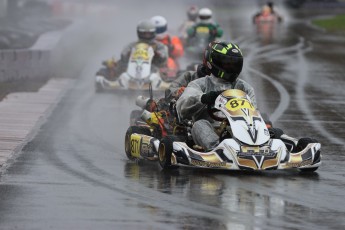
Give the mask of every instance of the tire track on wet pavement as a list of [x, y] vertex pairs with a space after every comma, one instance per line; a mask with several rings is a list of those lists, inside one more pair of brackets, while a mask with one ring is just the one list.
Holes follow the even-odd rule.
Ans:
[[307, 99], [305, 89], [307, 84], [309, 80], [308, 67], [308, 62], [307, 62], [305, 57], [305, 53], [311, 50], [298, 50], [297, 56], [298, 58], [298, 62], [297, 62], [299, 66], [298, 71], [298, 77], [296, 93], [297, 93], [297, 104], [300, 110], [306, 115], [308, 122], [315, 130], [317, 130], [319, 135], [321, 135], [327, 139], [335, 144], [342, 145], [344, 144], [344, 139], [340, 138], [337, 137], [330, 132], [319, 122], [311, 122], [317, 120], [313, 113], [311, 107], [310, 109], [310, 104]]
[[[75, 101], [69, 102], [66, 98], [77, 98], [78, 92], [73, 92], [69, 95], [63, 100], [50, 118], [50, 123], [45, 125], [44, 129], [36, 139], [37, 141], [30, 146], [36, 145], [36, 148], [26, 150], [45, 152], [44, 157], [47, 162], [62, 172], [71, 176], [81, 181], [89, 184], [107, 189], [144, 205], [157, 207], [162, 210], [174, 213], [176, 215], [184, 215], [182, 214], [197, 216], [223, 221], [230, 218], [237, 223], [246, 223], [246, 219], [241, 214], [224, 209], [188, 200], [189, 199], [177, 197], [160, 191], [153, 190], [139, 183], [131, 181], [127, 178], [117, 174], [113, 167], [107, 169], [95, 163], [95, 154], [91, 154], [95, 149], [88, 149], [89, 145], [96, 145], [95, 150], [104, 149], [104, 155], [113, 154], [109, 151], [111, 146], [107, 141], [103, 140], [98, 136], [93, 128], [86, 124], [95, 119], [94, 117], [85, 116], [85, 111], [96, 111], [99, 107], [101, 98], [90, 101], [88, 96], [75, 107]], [[119, 162], [114, 167], [124, 163], [125, 155], [124, 153], [114, 159]], [[87, 145], [83, 145], [83, 140], [94, 140]], [[121, 119], [121, 114], [117, 113], [118, 118], [113, 115], [113, 119]], [[73, 117], [70, 122], [65, 122], [71, 117]], [[123, 151], [117, 150], [118, 153]], [[169, 207], [176, 207], [172, 209]]]
[[[279, 94], [280, 99], [278, 105], [270, 116], [270, 120], [275, 123], [283, 114], [287, 109], [290, 103], [290, 96], [288, 92], [284, 86], [278, 81], [258, 70], [253, 67], [250, 66], [250, 64], [254, 59], [256, 64], [258, 61], [257, 54], [266, 50], [270, 50], [270, 49], [275, 46], [269, 47], [269, 48], [265, 46], [258, 48], [256, 43], [247, 46], [247, 47], [250, 51], [250, 52], [247, 57], [249, 65], [247, 66], [247, 70], [251, 73], [258, 75], [261, 78], [269, 82], [275, 87]], [[281, 50], [279, 49], [274, 49], [277, 50]], [[250, 43], [245, 43], [248, 44]]]

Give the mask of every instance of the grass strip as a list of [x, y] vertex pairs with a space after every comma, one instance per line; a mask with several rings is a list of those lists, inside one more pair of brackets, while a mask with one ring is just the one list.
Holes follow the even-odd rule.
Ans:
[[333, 32], [345, 34], [345, 14], [343, 15], [338, 15], [331, 18], [323, 19], [316, 19], [312, 21], [313, 24], [326, 30], [330, 32]]

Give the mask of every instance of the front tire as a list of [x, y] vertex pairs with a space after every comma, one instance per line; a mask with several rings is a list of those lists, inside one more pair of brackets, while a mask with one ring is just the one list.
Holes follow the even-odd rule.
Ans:
[[[313, 143], [317, 143], [319, 142], [315, 139], [311, 138], [306, 137], [308, 138], [303, 138], [299, 139], [298, 143], [296, 147], [297, 151], [301, 151], [309, 145], [307, 144]], [[317, 170], [319, 168], [317, 167], [313, 167], [309, 168], [300, 168], [298, 169], [302, 172], [313, 172]], [[314, 159], [314, 163], [317, 160], [319, 159]]]
[[301, 151], [307, 147], [309, 145], [307, 144], [314, 143], [318, 143], [318, 141], [312, 138], [307, 137], [299, 139], [296, 147], [297, 152]]
[[151, 131], [146, 127], [132, 126], [130, 126], [127, 130], [125, 137], [125, 151], [126, 155], [129, 160], [133, 160], [137, 157], [133, 157], [131, 153], [132, 146], [131, 141], [131, 135], [134, 133], [146, 135], [151, 135]]
[[167, 136], [162, 139], [161, 139], [158, 151], [158, 157], [159, 163], [163, 170], [164, 169], [168, 169], [172, 168], [172, 164], [171, 159], [173, 150], [173, 146], [174, 138], [171, 136]]
[[319, 168], [317, 167], [314, 167], [310, 168], [300, 168], [299, 170], [302, 172], [308, 173], [309, 171], [309, 173], [314, 172]]

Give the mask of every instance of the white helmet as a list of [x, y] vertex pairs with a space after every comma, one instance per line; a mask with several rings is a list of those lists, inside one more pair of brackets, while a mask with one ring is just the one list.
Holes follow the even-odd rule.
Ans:
[[212, 17], [212, 11], [208, 8], [201, 8], [199, 11], [198, 15], [200, 20], [203, 21], [207, 21], [211, 19]]
[[167, 20], [162, 16], [155, 16], [151, 18], [151, 22], [155, 25], [156, 31], [156, 37], [159, 38], [163, 38], [167, 33]]

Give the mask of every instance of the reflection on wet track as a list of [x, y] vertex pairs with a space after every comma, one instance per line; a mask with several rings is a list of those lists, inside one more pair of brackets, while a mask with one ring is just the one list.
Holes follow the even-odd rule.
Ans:
[[[280, 127], [289, 135], [298, 137], [309, 136], [316, 138], [322, 143], [323, 164], [316, 173], [305, 174], [295, 171], [240, 172], [185, 168], [169, 171], [162, 171], [156, 162], [128, 161], [124, 152], [124, 134], [128, 127], [130, 110], [136, 109], [135, 102], [136, 94], [95, 94], [92, 75], [103, 56], [85, 69], [73, 88], [64, 98], [37, 136], [24, 148], [23, 152], [3, 176], [0, 186], [0, 221], [2, 229], [169, 229], [343, 229], [345, 225], [344, 178], [344, 118], [343, 65], [344, 54], [333, 52], [344, 46], [344, 42], [329, 43], [328, 37], [316, 32], [305, 25], [291, 20], [282, 25], [279, 36], [263, 41], [243, 15], [251, 15], [246, 10], [229, 13], [222, 9], [215, 8], [221, 25], [231, 22], [229, 27], [225, 29], [226, 36], [231, 36], [241, 46], [245, 56], [245, 67], [241, 76], [254, 86], [260, 110], [269, 114], [275, 126]], [[119, 36], [117, 44], [126, 44], [128, 39]], [[171, 18], [175, 12], [164, 11]], [[330, 52], [321, 48], [327, 43]]]

